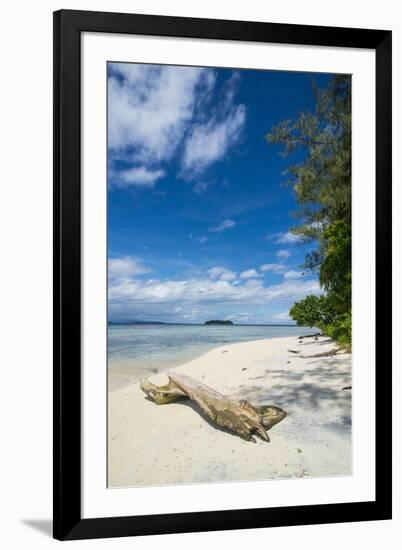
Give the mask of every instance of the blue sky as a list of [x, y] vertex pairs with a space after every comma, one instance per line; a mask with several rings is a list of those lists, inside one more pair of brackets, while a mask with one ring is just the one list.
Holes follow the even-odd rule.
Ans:
[[[277, 147], [269, 147], [263, 137], [280, 120], [295, 117], [300, 111], [314, 109], [310, 74], [272, 71], [240, 70], [108, 63], [108, 210], [109, 320], [153, 320], [195, 323], [214, 318], [230, 319], [237, 323], [289, 323], [288, 312], [294, 301], [319, 291], [318, 281], [300, 268], [306, 252], [314, 246], [300, 243], [288, 230], [297, 223], [292, 214], [296, 207], [292, 189], [281, 185], [289, 159], [280, 158]], [[328, 83], [329, 75], [313, 75], [320, 85]]]

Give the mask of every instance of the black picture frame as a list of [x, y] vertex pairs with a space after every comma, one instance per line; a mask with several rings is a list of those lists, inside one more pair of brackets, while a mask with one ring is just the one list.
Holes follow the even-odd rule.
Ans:
[[[53, 533], [55, 538], [62, 540], [237, 529], [390, 519], [392, 511], [391, 336], [391, 134], [391, 31], [373, 30], [158, 16], [62, 10], [54, 13], [54, 516]], [[332, 504], [185, 513], [82, 519], [81, 510], [81, 223], [81, 145], [80, 141], [81, 129], [81, 58], [80, 40], [82, 32], [94, 32], [244, 41], [370, 49], [375, 50], [376, 62], [376, 289], [381, 288], [381, 293], [376, 291], [376, 382], [375, 399], [376, 415], [376, 496], [374, 501]]]

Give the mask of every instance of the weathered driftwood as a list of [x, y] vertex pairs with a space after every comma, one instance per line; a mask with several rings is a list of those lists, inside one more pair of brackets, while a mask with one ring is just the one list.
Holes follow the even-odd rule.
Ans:
[[148, 397], [152, 398], [157, 404], [167, 404], [176, 401], [181, 398], [187, 398], [188, 396], [177, 387], [170, 379], [168, 384], [160, 386], [155, 385], [147, 380], [142, 380], [140, 383], [140, 388], [146, 393]]
[[266, 441], [270, 441], [267, 431], [284, 418], [287, 413], [278, 407], [270, 405], [257, 407], [252, 405], [247, 400], [234, 400], [201, 383], [186, 375], [172, 372], [169, 376], [169, 383], [163, 386], [157, 386], [146, 380], [140, 383], [141, 389], [158, 404], [165, 404], [186, 397], [196, 402], [204, 413], [218, 426], [231, 430], [247, 440], [255, 441], [252, 435], [257, 434]]
[[274, 425], [278, 423], [285, 418], [287, 414], [284, 410], [279, 407], [272, 405], [264, 405], [262, 406], [253, 406], [256, 411], [260, 414], [262, 418], [262, 422], [266, 430], [270, 430]]
[[329, 357], [334, 356], [338, 351], [339, 353], [339, 348], [335, 348], [331, 350], [329, 350], [329, 351], [311, 355], [300, 355], [300, 357], [304, 359], [307, 358], [312, 358]]
[[316, 338], [322, 336], [322, 333], [314, 333], [316, 334], [306, 335], [302, 335], [297, 338], [301, 340], [302, 340], [306, 338]]
[[257, 433], [264, 440], [269, 441], [269, 437], [262, 422], [262, 418], [252, 406], [246, 401], [237, 401], [229, 399], [225, 396], [203, 384], [185, 375], [179, 374], [170, 374], [169, 379], [175, 383], [177, 387], [185, 393], [198, 404], [204, 413], [211, 418], [211, 420], [220, 426], [235, 432], [245, 439], [250, 440], [253, 433]]

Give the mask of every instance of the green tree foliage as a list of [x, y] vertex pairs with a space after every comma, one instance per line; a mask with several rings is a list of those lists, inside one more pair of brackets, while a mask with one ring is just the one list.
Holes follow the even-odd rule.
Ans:
[[309, 295], [303, 300], [294, 304], [290, 311], [292, 318], [296, 320], [299, 325], [312, 327], [315, 326], [323, 329], [333, 323], [334, 318], [337, 314], [337, 310], [336, 301], [333, 294], [328, 295], [322, 295], [318, 296], [314, 295]]
[[317, 326], [344, 345], [351, 346], [351, 82], [348, 76], [338, 75], [332, 78], [327, 88], [321, 89], [313, 85], [316, 103], [315, 112], [303, 112], [294, 120], [286, 120], [274, 127], [266, 137], [269, 144], [278, 144], [282, 146], [281, 155], [286, 157], [300, 150], [302, 160], [289, 166], [287, 170], [287, 184], [293, 186], [299, 208], [295, 215], [299, 223], [292, 231], [305, 242], [317, 242], [317, 247], [306, 255], [304, 267], [317, 273], [324, 293], [320, 296], [309, 296], [294, 305], [289, 314], [300, 325]]

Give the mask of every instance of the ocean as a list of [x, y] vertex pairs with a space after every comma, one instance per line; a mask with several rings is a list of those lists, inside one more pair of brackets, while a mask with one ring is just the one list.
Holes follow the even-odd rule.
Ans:
[[203, 354], [216, 347], [227, 344], [255, 340], [312, 334], [318, 330], [304, 327], [288, 326], [263, 326], [235, 325], [231, 326], [205, 325], [122, 325], [116, 324], [108, 326], [108, 364], [109, 374], [124, 374], [137, 379], [148, 374], [167, 370], [185, 363]]

